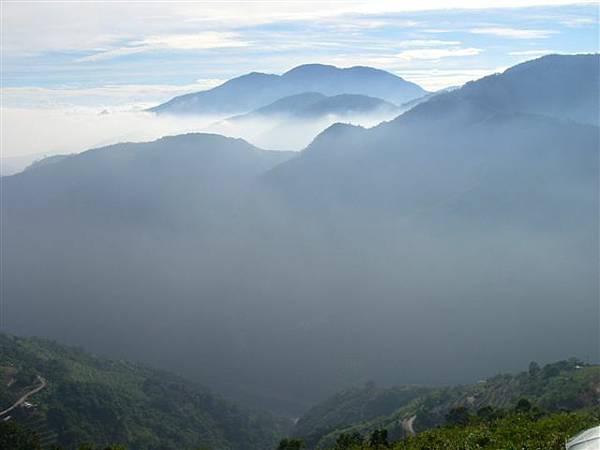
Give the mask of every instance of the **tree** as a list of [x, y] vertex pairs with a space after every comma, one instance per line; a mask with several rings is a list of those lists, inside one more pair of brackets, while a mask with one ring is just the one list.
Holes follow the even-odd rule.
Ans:
[[6, 422], [0, 421], [0, 449], [21, 450], [41, 450], [42, 448], [40, 444], [39, 438], [36, 433], [34, 433], [22, 427], [13, 420], [10, 420]]
[[385, 448], [389, 447], [388, 438], [388, 431], [385, 429], [375, 429], [371, 434], [369, 441], [369, 445], [377, 449], [381, 448]]
[[459, 425], [464, 426], [469, 423], [469, 413], [467, 409], [463, 405], [458, 407], [452, 408], [446, 416], [446, 421], [451, 425]]
[[305, 444], [304, 440], [296, 438], [285, 438], [280, 441], [279, 445], [277, 450], [300, 450], [304, 448], [305, 448]]
[[559, 375], [561, 370], [560, 366], [555, 363], [556, 364], [549, 364], [545, 366], [542, 370], [542, 377], [546, 379], [555, 377]]
[[531, 410], [532, 406], [530, 402], [526, 399], [525, 398], [521, 398], [518, 402], [515, 408], [516, 411], [522, 413], [528, 412]]
[[350, 449], [363, 443], [363, 437], [358, 431], [354, 431], [350, 433], [343, 433], [338, 436], [334, 449], [337, 450], [343, 450]]
[[488, 405], [481, 408], [477, 411], [477, 416], [482, 419], [486, 421], [490, 421], [494, 419], [495, 418], [497, 414], [496, 413], [492, 407]]
[[529, 365], [529, 371], [528, 369], [529, 374], [531, 377], [535, 377], [539, 374], [541, 370], [539, 365], [537, 362], [533, 361], [531, 361]]
[[19, 370], [15, 377], [15, 386], [22, 388], [30, 387], [36, 383], [37, 379], [37, 375], [36, 371], [31, 368], [25, 368], [20, 370]]

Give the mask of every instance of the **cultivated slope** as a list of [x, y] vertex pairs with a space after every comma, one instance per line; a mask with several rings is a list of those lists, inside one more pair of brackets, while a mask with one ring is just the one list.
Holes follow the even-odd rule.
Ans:
[[429, 388], [414, 386], [402, 386], [387, 388], [380, 388], [370, 385], [341, 392], [313, 408], [300, 418], [292, 433], [305, 438], [309, 447], [330, 448], [340, 434], [356, 431], [367, 437], [374, 429], [387, 428], [389, 439], [394, 440], [408, 436], [411, 431], [419, 433], [446, 423], [452, 410], [463, 407], [473, 413], [487, 408], [488, 413], [493, 414], [489, 408], [509, 410], [515, 408], [521, 399], [525, 399], [534, 406], [547, 411], [574, 411], [598, 406], [597, 393], [600, 388], [600, 366], [586, 364], [574, 359], [554, 363], [541, 367], [535, 363], [531, 364], [529, 371], [514, 375], [506, 374], [498, 375], [471, 385], [439, 388]]

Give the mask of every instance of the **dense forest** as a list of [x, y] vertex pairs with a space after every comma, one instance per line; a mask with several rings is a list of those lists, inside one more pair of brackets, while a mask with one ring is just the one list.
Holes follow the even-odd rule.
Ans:
[[[272, 448], [276, 444], [284, 422], [278, 421], [267, 413], [245, 410], [213, 394], [208, 390], [175, 375], [128, 362], [110, 360], [88, 354], [80, 350], [40, 339], [20, 338], [0, 333], [0, 409], [4, 409], [39, 384], [38, 376], [47, 386], [28, 399], [29, 403], [6, 414], [1, 418], [12, 417], [3, 426], [3, 433], [18, 433], [11, 428], [14, 421], [25, 428], [24, 434], [36, 432], [42, 444], [74, 448], [82, 443], [93, 442], [100, 446], [118, 443], [134, 449], [177, 450], [204, 448], [243, 450]], [[3, 443], [2, 450], [14, 448]], [[26, 443], [23, 448], [35, 448]]]

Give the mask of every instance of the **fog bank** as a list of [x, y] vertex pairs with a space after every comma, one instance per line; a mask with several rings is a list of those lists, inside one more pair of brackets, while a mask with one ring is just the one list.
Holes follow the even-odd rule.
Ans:
[[89, 107], [43, 108], [21, 108], [11, 107], [2, 109], [3, 158], [35, 154], [48, 155], [79, 152], [91, 148], [126, 141], [145, 141], [157, 139], [163, 136], [203, 130], [208, 125], [220, 117], [180, 117], [158, 116], [142, 111], [130, 111], [119, 109], [114, 110]]

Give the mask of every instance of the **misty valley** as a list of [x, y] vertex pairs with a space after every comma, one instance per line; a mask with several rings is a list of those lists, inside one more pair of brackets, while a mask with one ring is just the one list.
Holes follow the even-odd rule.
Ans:
[[[2, 308], [0, 350], [0, 439], [1, 449], [265, 450], [336, 449], [564, 449], [566, 440], [600, 423], [599, 309], [599, 54], [548, 54], [455, 87], [430, 91], [389, 72], [364, 66], [343, 69], [323, 64], [305, 64], [278, 75], [256, 72], [231, 79], [211, 89], [182, 95], [140, 112], [146, 132], [161, 131], [157, 139], [123, 139], [76, 153], [60, 152], [44, 158], [22, 159], [1, 178]], [[169, 134], [167, 123], [190, 127], [190, 132]]]

